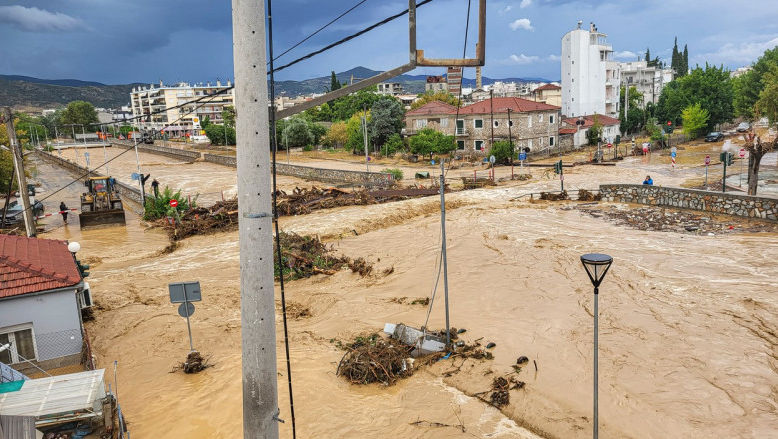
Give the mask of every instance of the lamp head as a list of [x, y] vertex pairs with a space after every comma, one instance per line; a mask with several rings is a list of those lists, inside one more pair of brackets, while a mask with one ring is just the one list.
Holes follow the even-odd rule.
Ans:
[[596, 253], [588, 253], [590, 254], [585, 254], [580, 257], [583, 265], [594, 287], [597, 288], [605, 276], [614, 259], [608, 255]]
[[77, 253], [80, 249], [81, 247], [79, 243], [74, 241], [75, 242], [70, 242], [68, 245], [68, 250], [72, 253]]

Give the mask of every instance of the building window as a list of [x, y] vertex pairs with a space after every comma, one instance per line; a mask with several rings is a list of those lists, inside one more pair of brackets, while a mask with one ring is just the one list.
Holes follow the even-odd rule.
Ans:
[[37, 358], [36, 353], [36, 348], [31, 325], [24, 325], [20, 326], [0, 329], [0, 345], [11, 344], [10, 348], [0, 353], [0, 362], [11, 364], [22, 362], [23, 358], [29, 360], [34, 360]]
[[422, 128], [426, 127], [427, 123], [427, 120], [425, 119], [417, 119], [416, 122], [416, 128]]
[[474, 119], [474, 128], [480, 129], [478, 128], [483, 128], [483, 120], [481, 119]]
[[528, 139], [527, 144], [528, 148], [532, 149], [533, 139]]
[[513, 127], [514, 124], [512, 120], [509, 121], [509, 126], [512, 127]]
[[464, 120], [460, 119], [459, 118], [456, 122], [456, 134], [459, 135], [464, 135], [465, 133], [464, 124]]
[[499, 122], [500, 121], [496, 120], [494, 122], [494, 127], [498, 127], [499, 126]]
[[528, 128], [532, 128], [532, 118], [530, 115], [528, 118]]
[[484, 141], [482, 140], [475, 140], [474, 143], [474, 149], [478, 151], [482, 150]]
[[442, 118], [440, 121], [440, 126], [443, 127], [447, 127], [448, 125], [448, 118]]
[[465, 141], [463, 140], [457, 140], [457, 149], [460, 150], [464, 150], [465, 148]]
[[550, 115], [549, 118], [549, 123], [552, 124], [554, 123], [554, 115]]
[[549, 137], [549, 146], [554, 146], [554, 142], [555, 140], [554, 136], [550, 136], [552, 137]]
[[538, 122], [542, 122], [543, 120], [543, 114], [539, 114], [538, 117]]

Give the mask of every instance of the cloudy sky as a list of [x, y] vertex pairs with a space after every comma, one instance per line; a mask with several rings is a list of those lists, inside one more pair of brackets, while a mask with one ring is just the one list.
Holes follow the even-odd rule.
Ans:
[[[0, 74], [14, 74], [48, 78], [73, 78], [114, 84], [132, 82], [210, 81], [232, 77], [231, 11], [230, 0], [0, 0], [0, 32], [4, 44], [0, 56]], [[715, 0], [576, 0], [487, 0], [487, 59], [484, 76], [560, 78], [559, 56], [561, 35], [574, 28], [578, 20], [595, 22], [601, 32], [606, 32], [619, 60], [634, 60], [649, 47], [652, 54], [669, 59], [674, 36], [689, 47], [691, 65], [708, 62], [734, 68], [752, 63], [765, 49], [778, 46], [778, 8], [774, 0], [753, 0], [746, 2]], [[407, 19], [403, 18], [328, 52], [279, 73], [278, 79], [303, 79], [327, 74], [331, 70], [342, 71], [360, 65], [381, 71], [407, 62]], [[460, 57], [463, 49], [467, 0], [436, 0], [418, 9], [418, 45], [430, 57]], [[280, 53], [355, 4], [360, 0], [277, 0], [273, 1], [275, 53]], [[403, 0], [366, 0], [351, 13], [277, 61], [283, 64], [408, 7]], [[472, 0], [473, 6], [467, 53], [472, 57], [475, 45], [477, 0]], [[415, 73], [434, 73], [433, 69], [419, 69]], [[471, 68], [464, 75], [473, 77]]]

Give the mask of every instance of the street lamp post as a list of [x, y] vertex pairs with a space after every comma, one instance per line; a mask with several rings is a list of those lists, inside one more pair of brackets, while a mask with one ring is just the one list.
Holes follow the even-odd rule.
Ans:
[[614, 259], [606, 254], [591, 253], [582, 255], [580, 258], [588, 276], [594, 288], [594, 346], [593, 369], [593, 438], [598, 439], [598, 300], [599, 286], [609, 269]]

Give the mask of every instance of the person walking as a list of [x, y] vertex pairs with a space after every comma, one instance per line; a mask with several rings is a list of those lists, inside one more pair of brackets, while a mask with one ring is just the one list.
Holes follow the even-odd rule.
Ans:
[[151, 184], [154, 194], [155, 198], [158, 198], [159, 196], [159, 191], [158, 186], [159, 188], [159, 182], [155, 179], [154, 178]]
[[62, 216], [64, 224], [68, 224], [67, 220], [68, 212], [68, 208], [64, 201], [60, 203], [59, 209], [60, 213]]

